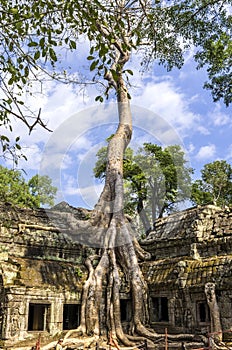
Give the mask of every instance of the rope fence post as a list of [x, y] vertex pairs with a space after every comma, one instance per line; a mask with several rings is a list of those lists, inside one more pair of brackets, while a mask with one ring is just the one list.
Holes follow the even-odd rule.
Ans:
[[168, 350], [168, 337], [167, 328], [165, 328], [165, 350]]

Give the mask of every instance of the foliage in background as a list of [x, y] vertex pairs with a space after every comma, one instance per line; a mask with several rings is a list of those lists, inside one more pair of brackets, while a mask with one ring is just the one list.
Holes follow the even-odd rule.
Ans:
[[22, 175], [21, 171], [7, 168], [0, 166], [0, 197], [2, 202], [8, 202], [14, 205], [22, 207], [34, 208], [38, 208], [42, 205], [46, 205], [50, 206], [54, 205], [54, 199], [57, 191], [56, 187], [52, 186], [51, 179], [47, 176], [42, 176], [36, 175], [31, 178], [27, 183]]
[[[125, 211], [129, 214], [133, 216], [137, 213], [139, 214], [144, 227], [145, 231], [149, 231], [152, 227], [154, 222], [157, 217], [162, 217], [165, 213], [169, 213], [175, 210], [180, 202], [190, 199], [191, 193], [191, 176], [194, 170], [188, 164], [184, 157], [184, 153], [179, 145], [174, 145], [163, 148], [161, 146], [145, 142], [135, 155], [130, 147], [126, 149], [123, 166], [124, 176], [125, 200]], [[107, 148], [103, 147], [97, 152], [97, 159], [95, 167], [93, 171], [96, 178], [102, 179], [105, 177]]]
[[148, 205], [151, 209], [151, 213], [150, 215], [153, 223], [157, 217], [162, 217], [164, 213], [168, 213], [174, 211], [178, 204], [190, 198], [191, 190], [191, 176], [193, 173], [193, 169], [189, 166], [187, 161], [185, 158], [185, 153], [179, 145], [171, 145], [164, 148], [160, 146], [149, 143], [145, 143], [143, 147], [135, 157], [135, 161], [140, 167], [144, 171], [147, 183]]
[[58, 189], [54, 186], [52, 186], [52, 181], [50, 177], [45, 175], [42, 176], [38, 174], [34, 176], [28, 181], [28, 185], [30, 190], [31, 195], [36, 198], [39, 205], [38, 206], [48, 205], [50, 207], [54, 205], [54, 199], [56, 195]]
[[224, 160], [218, 160], [211, 163], [206, 164], [201, 171], [201, 179], [197, 180], [193, 183], [192, 192], [191, 198], [194, 203], [199, 205], [212, 204], [223, 207], [232, 205], [232, 169], [231, 165]]

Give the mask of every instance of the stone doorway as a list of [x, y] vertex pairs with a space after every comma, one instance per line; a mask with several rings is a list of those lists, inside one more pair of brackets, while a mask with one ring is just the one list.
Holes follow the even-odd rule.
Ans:
[[64, 304], [63, 309], [63, 330], [67, 330], [74, 329], [78, 327], [80, 323], [80, 304]]
[[151, 313], [151, 318], [152, 322], [168, 322], [169, 320], [168, 302], [168, 298], [166, 297], [152, 297], [151, 300], [151, 306], [152, 304]]
[[29, 304], [28, 323], [28, 331], [44, 331], [48, 330], [48, 321], [50, 313], [50, 304], [43, 304], [31, 303]]

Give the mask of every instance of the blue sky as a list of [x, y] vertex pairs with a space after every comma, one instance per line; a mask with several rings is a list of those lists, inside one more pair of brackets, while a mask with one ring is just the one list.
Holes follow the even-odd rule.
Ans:
[[[94, 180], [92, 169], [95, 163], [97, 150], [105, 144], [105, 139], [114, 132], [117, 125], [117, 107], [114, 103], [106, 104], [100, 104], [93, 101], [99, 93], [95, 85], [87, 87], [85, 91], [78, 87], [63, 85], [53, 82], [47, 82], [43, 89], [43, 94], [36, 93], [36, 97], [26, 96], [27, 102], [36, 109], [42, 108], [42, 116], [54, 133], [49, 133], [38, 126], [29, 136], [24, 125], [17, 123], [14, 127], [14, 133], [21, 136], [22, 147], [29, 161], [20, 161], [19, 168], [24, 169], [30, 177], [37, 173], [51, 176], [55, 185], [59, 188], [57, 202], [64, 200], [72, 205], [90, 208], [95, 204], [102, 188], [102, 184]], [[131, 82], [132, 86], [130, 91], [132, 98], [131, 102], [134, 122], [134, 132], [131, 145], [135, 149], [142, 146], [143, 142], [154, 142], [165, 146], [169, 144], [180, 144], [183, 148], [190, 166], [195, 169], [194, 178], [199, 178], [203, 165], [218, 159], [225, 159], [228, 163], [232, 164], [232, 121], [231, 108], [227, 108], [220, 102], [214, 104], [210, 91], [203, 90], [203, 84], [207, 77], [203, 70], [196, 71], [190, 52], [184, 66], [181, 70], [174, 70], [168, 73], [161, 67], [157, 66], [142, 75], [138, 69], [136, 57], [129, 63], [134, 72]], [[77, 60], [68, 56], [66, 64], [72, 66], [72, 70], [75, 74]], [[11, 162], [7, 162], [3, 165], [11, 166]], [[35, 93], [39, 89], [35, 86]]]

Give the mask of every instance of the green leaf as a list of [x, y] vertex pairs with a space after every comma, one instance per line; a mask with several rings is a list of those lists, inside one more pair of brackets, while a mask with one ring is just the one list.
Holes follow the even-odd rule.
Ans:
[[39, 46], [42, 48], [43, 48], [45, 43], [45, 39], [46, 38], [42, 37], [39, 42]]
[[99, 62], [99, 60], [96, 60], [95, 62], [94, 60], [90, 66], [90, 71], [93, 71], [97, 66]]
[[27, 77], [29, 76], [29, 69], [27, 65], [24, 69], [24, 76]]
[[18, 13], [18, 9], [16, 8], [12, 8], [11, 7], [10, 12], [15, 15], [16, 14]]
[[69, 42], [70, 45], [71, 50], [72, 49], [76, 49], [76, 42], [72, 40], [70, 40], [70, 44]]
[[28, 43], [28, 47], [34, 47], [38, 46], [38, 43], [34, 41], [32, 41]]
[[57, 61], [57, 57], [55, 51], [54, 52], [53, 48], [49, 48], [49, 54], [52, 60], [55, 62]]
[[14, 85], [12, 84], [16, 81], [12, 78], [11, 77], [8, 81], [8, 85]]
[[1, 135], [0, 138], [1, 140], [6, 142], [10, 142], [9, 138], [7, 136], [3, 135]]
[[127, 69], [126, 72], [131, 75], [133, 76], [133, 71], [129, 69]]
[[9, 45], [9, 49], [12, 53], [14, 47], [13, 44], [12, 40]]
[[104, 100], [102, 96], [97, 96], [95, 99], [95, 101], [98, 101], [102, 103]]
[[40, 51], [38, 51], [40, 50], [36, 51], [34, 55], [34, 59], [37, 60], [40, 58]]

